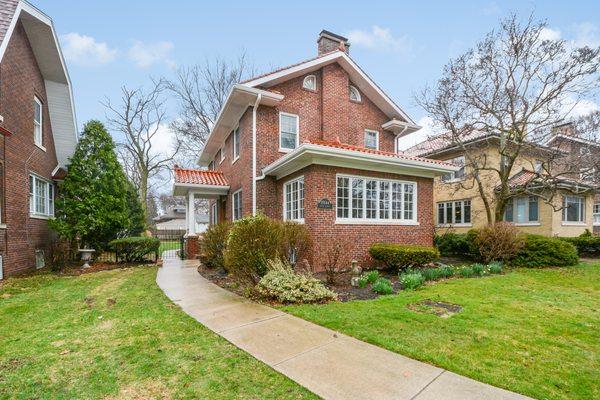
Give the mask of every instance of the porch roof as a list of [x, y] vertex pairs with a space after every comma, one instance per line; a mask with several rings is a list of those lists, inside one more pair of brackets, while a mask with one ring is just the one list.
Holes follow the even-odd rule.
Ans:
[[221, 172], [195, 169], [186, 169], [175, 167], [174, 170], [175, 181], [174, 179], [173, 195], [178, 196], [187, 194], [191, 191], [200, 198], [213, 198], [222, 195], [226, 195], [230, 188], [228, 180]]

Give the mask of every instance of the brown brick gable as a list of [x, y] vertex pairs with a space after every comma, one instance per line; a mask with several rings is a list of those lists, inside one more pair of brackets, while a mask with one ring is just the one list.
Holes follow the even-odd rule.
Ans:
[[[0, 67], [0, 114], [4, 116], [3, 126], [13, 134], [3, 139], [5, 208], [2, 222], [6, 224], [6, 228], [0, 230], [0, 250], [4, 257], [4, 277], [21, 273], [33, 268], [35, 264], [35, 249], [46, 249], [51, 234], [46, 220], [29, 218], [29, 173], [33, 172], [49, 180], [57, 162], [51, 127], [44, 81], [22, 24], [18, 22], [12, 35]], [[35, 95], [43, 102], [43, 145], [47, 148], [45, 152], [33, 144], [33, 101]]]

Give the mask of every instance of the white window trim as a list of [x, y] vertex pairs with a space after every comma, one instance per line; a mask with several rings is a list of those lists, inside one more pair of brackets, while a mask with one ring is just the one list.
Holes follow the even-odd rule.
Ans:
[[34, 116], [33, 120], [34, 124], [34, 144], [38, 147], [44, 151], [46, 151], [46, 149], [43, 144], [43, 105], [40, 99], [36, 96], [34, 96], [34, 101], [40, 108], [40, 119], [39, 123], [40, 135], [40, 139], [38, 142], [35, 131], [38, 124], [36, 120], [35, 119], [35, 109], [34, 112]]
[[[300, 134], [299, 125], [299, 117], [297, 114], [293, 114], [279, 111], [279, 136], [278, 140], [279, 140], [278, 146], [279, 148], [279, 152], [286, 153], [293, 151], [299, 146], [299, 138]], [[282, 128], [281, 117], [283, 116], [296, 117], [296, 141], [295, 146], [293, 149], [283, 148], [281, 146], [282, 133], [281, 126]]]
[[[283, 183], [283, 220], [286, 221], [292, 221], [300, 223], [304, 223], [305, 222], [304, 218], [305, 217], [296, 219], [292, 218], [288, 219], [287, 216], [287, 212], [286, 189], [288, 184], [291, 184], [297, 181], [302, 181], [303, 185], [304, 185], [304, 176], [301, 176], [287, 181]], [[306, 195], [306, 186], [304, 186], [304, 196]], [[306, 210], [306, 204], [304, 201], [304, 213]]]
[[215, 225], [218, 223], [218, 202], [219, 201], [215, 200], [211, 207], [211, 222], [214, 226]]
[[[358, 103], [361, 103], [362, 101], [362, 96], [359, 90], [353, 85], [349, 85], [349, 97], [350, 101]], [[357, 99], [352, 99], [352, 91], [355, 91]]]
[[[512, 206], [513, 221], [505, 221], [515, 225], [516, 226], [537, 226], [541, 225], [540, 216], [540, 200], [541, 199], [537, 198], [537, 220], [529, 221], [529, 209], [530, 197], [535, 197], [537, 196], [526, 195], [524, 196], [520, 196], [509, 199], [510, 203], [506, 204]], [[526, 199], [526, 204], [525, 213], [527, 221], [521, 222], [515, 221], [517, 214], [517, 199], [524, 198]]]
[[[241, 188], [236, 191], [232, 193], [232, 213], [231, 217], [232, 221], [236, 221], [242, 218], [243, 216], [243, 210], [241, 194], [242, 190]], [[236, 219], [235, 216], [235, 196], [240, 193], [240, 218]]]
[[223, 162], [225, 159], [225, 148], [226, 147], [222, 146], [219, 151], [220, 153], [220, 157], [219, 164], [223, 163]]
[[49, 187], [52, 186], [52, 207], [50, 207], [50, 195], [48, 192], [46, 195], [46, 199], [45, 203], [46, 209], [50, 212], [47, 214], [38, 213], [34, 211], [35, 207], [35, 203], [31, 204], [32, 200], [30, 197], [29, 200], [29, 208], [30, 212], [29, 214], [30, 218], [39, 219], [49, 219], [54, 217], [55, 189], [51, 181], [33, 173], [29, 173], [29, 177], [33, 177], [33, 188], [29, 189], [33, 191], [33, 200], [35, 202], [36, 193], [35, 195], [36, 186], [36, 180], [44, 182], [48, 185], [47, 190], [49, 193]]
[[241, 146], [237, 156], [236, 153], [236, 147], [237, 143], [236, 134], [237, 131], [239, 136], [239, 126], [237, 126], [232, 132], [232, 155], [233, 161], [232, 159], [232, 164], [234, 163], [239, 159], [241, 151]]
[[567, 221], [566, 219], [567, 211], [567, 207], [564, 207], [562, 211], [562, 226], [587, 226], [586, 219], [586, 201], [585, 197], [581, 196], [573, 195], [568, 196], [563, 196], [563, 203], [565, 206], [567, 197], [579, 198], [583, 200], [582, 205], [581, 213], [582, 217], [582, 221]]
[[[414, 181], [410, 181], [389, 179], [358, 175], [336, 174], [335, 197], [335, 224], [354, 225], [420, 225], [418, 218], [418, 184]], [[374, 180], [380, 182], [386, 182], [402, 184], [413, 184], [413, 205], [412, 210], [413, 219], [391, 219], [392, 212], [390, 207], [390, 219], [381, 219], [379, 216], [379, 206], [380, 202], [379, 197], [380, 189], [379, 191], [380, 184], [377, 185], [376, 218], [372, 219], [364, 218], [342, 218], [338, 217], [338, 203], [337, 199], [338, 187], [338, 178], [361, 179], [365, 181], [370, 180]], [[349, 190], [349, 215], [351, 215], [352, 188], [350, 183]], [[363, 196], [363, 211], [366, 211], [366, 196]], [[404, 217], [404, 208], [402, 205], [401, 214]], [[404, 198], [402, 198], [402, 204], [404, 204]]]
[[[435, 208], [437, 223], [436, 227], [472, 227], [472, 214], [473, 206], [472, 199], [459, 199], [455, 200], [451, 200], [441, 201], [436, 202], [436, 210]], [[470, 218], [471, 222], [450, 223], [446, 222], [442, 223], [439, 223], [439, 205], [444, 203], [444, 216], [446, 216], [446, 203], [452, 203], [452, 218], [454, 221], [455, 215], [455, 203], [460, 202], [461, 204], [461, 216], [464, 221], [465, 210], [465, 201], [469, 201], [471, 203]]]
[[[302, 85], [303, 88], [312, 91], [316, 91], [317, 89], [317, 80], [316, 75], [312, 74], [311, 74], [304, 77]], [[310, 79], [311, 77], [314, 81], [314, 88], [308, 87], [306, 85], [308, 79]]]
[[[593, 205], [593, 209], [592, 214], [593, 212], [593, 217], [592, 222], [593, 220], [593, 226], [600, 226], [600, 222], [595, 222], [595, 217], [596, 215], [600, 216], [600, 203], [594, 203]], [[598, 213], [594, 212], [594, 208], [597, 207], [598, 207]]]
[[364, 134], [364, 147], [369, 149], [373, 149], [371, 147], [367, 147], [366, 145], [367, 141], [367, 134], [370, 133], [375, 133], [376, 147], [374, 150], [379, 150], [380, 146], [379, 135], [379, 131], [375, 130], [367, 129], [365, 129]]
[[[462, 166], [463, 170], [463, 176], [461, 177], [456, 177], [456, 173], [459, 171], [450, 172], [446, 174], [441, 175], [440, 178], [440, 182], [444, 184], [454, 183], [462, 181], [464, 181], [466, 178], [465, 168], [466, 160], [465, 156], [458, 156], [448, 160], [445, 160], [445, 162], [450, 163], [456, 166]], [[462, 165], [458, 164], [453, 164], [454, 160], [462, 159]], [[444, 180], [444, 175], [449, 175], [453, 177], [447, 180]]]

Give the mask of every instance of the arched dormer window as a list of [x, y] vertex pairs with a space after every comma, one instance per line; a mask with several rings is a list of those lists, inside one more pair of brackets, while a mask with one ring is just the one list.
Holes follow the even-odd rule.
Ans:
[[353, 101], [357, 102], [361, 102], [361, 95], [357, 88], [351, 85], [350, 86], [350, 100]]
[[303, 81], [303, 88], [310, 90], [316, 91], [317, 87], [316, 76], [314, 75], [309, 75], [305, 77]]

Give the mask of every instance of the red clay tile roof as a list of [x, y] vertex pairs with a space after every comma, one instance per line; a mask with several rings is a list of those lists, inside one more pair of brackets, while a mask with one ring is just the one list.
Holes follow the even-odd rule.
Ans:
[[[409, 154], [417, 156], [422, 156], [440, 150], [451, 147], [455, 145], [452, 141], [451, 134], [442, 134], [431, 137], [426, 140], [416, 144], [404, 151], [405, 154]], [[466, 143], [486, 136], [486, 133], [482, 131], [474, 131], [465, 135], [461, 139], [462, 143]]]
[[184, 169], [176, 167], [174, 168], [175, 178], [175, 183], [204, 185], [223, 186], [229, 186], [228, 180], [226, 178], [221, 172], [192, 169]]
[[386, 156], [391, 157], [413, 161], [418, 161], [437, 165], [450, 166], [454, 165], [441, 161], [432, 159], [418, 157], [405, 154], [398, 154], [396, 153], [366, 148], [343, 143], [336, 141], [313, 140], [308, 142], [310, 144], [320, 145], [321, 146], [332, 147], [346, 150], [357, 151], [370, 154]]
[[508, 183], [510, 188], [525, 186], [537, 177], [537, 173], [529, 170], [524, 169], [509, 178]]

